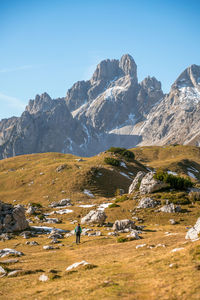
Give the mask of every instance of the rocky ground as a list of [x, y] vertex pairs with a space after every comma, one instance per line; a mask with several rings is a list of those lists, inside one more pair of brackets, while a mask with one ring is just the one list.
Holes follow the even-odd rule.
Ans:
[[[73, 157], [65, 158], [67, 168], [59, 155], [55, 154], [53, 159], [44, 155], [43, 160], [39, 161], [33, 156], [20, 157], [1, 161], [1, 195], [0, 214], [1, 218], [0, 247], [0, 299], [19, 299], [161, 299], [198, 299], [200, 290], [198, 278], [200, 267], [200, 245], [199, 236], [200, 228], [198, 219], [199, 215], [198, 180], [193, 180], [196, 190], [177, 191], [173, 190], [160, 190], [164, 185], [153, 177], [152, 166], [143, 165], [138, 161], [126, 161], [116, 156], [123, 164], [118, 167], [112, 167], [118, 183], [117, 195], [107, 196], [102, 196], [103, 182], [98, 183], [98, 175], [101, 179], [111, 167], [104, 164], [101, 156], [87, 160]], [[94, 167], [94, 163], [102, 170], [95, 173], [96, 191], [90, 176], [87, 182], [83, 181], [83, 188], [69, 195], [65, 185], [65, 176], [70, 182], [67, 172], [75, 172], [72, 166], [77, 165], [83, 168], [86, 173]], [[74, 231], [77, 222], [81, 222], [82, 230], [81, 243], [76, 246]], [[132, 179], [121, 174], [122, 185], [117, 179], [121, 171]], [[25, 194], [20, 207], [21, 188]], [[8, 189], [11, 179], [15, 192], [15, 199], [13, 189]], [[198, 159], [193, 156], [193, 161], [197, 169]], [[144, 150], [143, 159], [147, 160], [148, 154]], [[151, 155], [157, 153], [157, 149], [152, 148]], [[27, 195], [32, 193], [36, 201]], [[138, 149], [137, 158], [143, 149]], [[74, 188], [71, 182], [67, 189]], [[16, 212], [20, 211], [20, 217], [16, 217]], [[170, 172], [178, 171], [178, 166]], [[49, 187], [49, 194], [46, 187], [47, 182]], [[50, 186], [55, 187], [53, 193]], [[152, 164], [152, 159], [147, 164]]]

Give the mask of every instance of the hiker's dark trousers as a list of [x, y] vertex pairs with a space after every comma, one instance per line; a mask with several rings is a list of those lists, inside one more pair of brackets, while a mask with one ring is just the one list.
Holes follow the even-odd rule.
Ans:
[[76, 233], [76, 244], [80, 243], [80, 234], [78, 233]]

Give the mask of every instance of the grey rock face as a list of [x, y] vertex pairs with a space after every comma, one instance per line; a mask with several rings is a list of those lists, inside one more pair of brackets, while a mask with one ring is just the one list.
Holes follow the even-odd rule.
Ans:
[[169, 186], [168, 184], [160, 181], [156, 179], [154, 179], [154, 173], [152, 172], [148, 172], [143, 178], [141, 182], [139, 190], [141, 194], [145, 194], [150, 193], [161, 190], [163, 188], [165, 188]]
[[133, 193], [133, 191], [137, 189], [138, 187], [139, 189], [138, 183], [139, 185], [142, 179], [145, 175], [145, 173], [141, 171], [139, 171], [134, 179], [132, 183], [129, 187], [129, 191], [128, 192], [129, 194]]
[[131, 148], [137, 145], [161, 145], [174, 143], [200, 145], [200, 135], [199, 131], [200, 117], [200, 66], [193, 65], [188, 68], [177, 78], [168, 95], [164, 95], [161, 88], [161, 83], [154, 77], [149, 76], [139, 83], [137, 77], [137, 67], [134, 60], [130, 55], [126, 54], [119, 60], [104, 60], [98, 65], [91, 79], [86, 81], [78, 81], [68, 91], [66, 97], [52, 100], [48, 94], [37, 95], [34, 100], [30, 100], [25, 112], [18, 118], [3, 119], [0, 123], [0, 159], [23, 154], [47, 152], [56, 152], [71, 153], [82, 156], [91, 156], [103, 151], [112, 146]]
[[143, 140], [139, 145], [160, 145], [177, 143], [184, 144], [200, 145], [200, 134], [198, 129], [200, 122], [200, 66], [193, 65], [188, 68], [180, 75], [172, 86], [170, 93], [164, 97], [162, 101], [161, 101], [151, 109], [146, 120], [135, 130], [135, 134], [142, 135]]
[[141, 199], [137, 207], [138, 208], [153, 208], [158, 205], [160, 204], [160, 202], [149, 197], [145, 197]]
[[104, 222], [107, 216], [106, 215], [104, 211], [95, 211], [93, 210], [89, 212], [86, 216], [81, 219], [81, 224], [87, 224], [85, 223], [92, 224], [90, 223], [95, 224], [101, 224], [101, 226]]
[[134, 221], [127, 219], [123, 219], [125, 220], [116, 220], [113, 226], [113, 230], [115, 231], [119, 231], [123, 232], [122, 231], [126, 232], [127, 228], [129, 232], [130, 231], [133, 229], [136, 229], [136, 226]]
[[25, 210], [23, 206], [19, 205], [14, 206], [10, 204], [6, 204], [2, 202], [0, 202], [0, 233], [11, 232], [19, 231], [27, 229], [29, 226], [27, 221], [25, 217]]
[[194, 240], [199, 238], [200, 228], [200, 218], [198, 218], [196, 224], [190, 229], [188, 231], [185, 237], [185, 239], [189, 239]]
[[180, 206], [176, 206], [172, 203], [168, 204], [167, 204], [160, 208], [159, 211], [167, 213], [172, 213], [181, 212], [181, 208]]

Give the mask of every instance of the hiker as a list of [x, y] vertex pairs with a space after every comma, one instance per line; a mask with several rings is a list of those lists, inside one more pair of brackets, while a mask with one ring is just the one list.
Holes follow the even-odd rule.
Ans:
[[82, 230], [80, 225], [79, 222], [75, 229], [76, 237], [76, 244], [80, 243], [80, 237]]

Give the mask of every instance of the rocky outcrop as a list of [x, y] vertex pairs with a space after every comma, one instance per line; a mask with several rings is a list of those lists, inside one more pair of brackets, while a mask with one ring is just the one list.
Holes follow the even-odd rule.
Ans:
[[155, 200], [149, 197], [145, 197], [140, 200], [138, 205], [137, 208], [153, 208], [161, 203], [160, 202], [160, 201]]
[[160, 208], [159, 211], [167, 213], [172, 213], [181, 212], [181, 208], [180, 206], [176, 206], [172, 203], [168, 204], [167, 204]]
[[0, 233], [10, 232], [14, 232], [24, 230], [28, 228], [29, 227], [28, 222], [25, 217], [25, 210], [23, 206], [19, 205], [14, 206], [10, 204], [6, 204], [2, 202], [0, 202]]
[[89, 212], [86, 216], [81, 219], [81, 224], [98, 224], [102, 225], [106, 219], [107, 217], [104, 211], [99, 210], [97, 211], [92, 210], [92, 211]]
[[150, 172], [146, 174], [141, 181], [141, 182], [139, 190], [141, 194], [143, 194], [152, 193], [160, 190], [164, 188], [169, 187], [169, 184], [165, 183], [154, 178], [154, 173], [152, 172]]
[[192, 240], [199, 239], [200, 235], [199, 237], [200, 231], [200, 218], [198, 218], [195, 225], [193, 226], [195, 227], [190, 228], [187, 233], [185, 237], [185, 239], [190, 239]]
[[113, 226], [113, 230], [116, 231], [124, 232], [128, 232], [132, 230], [137, 228], [134, 221], [127, 219], [123, 219], [125, 220], [116, 220]]
[[198, 146], [200, 145], [200, 134], [198, 129], [200, 122], [200, 66], [192, 65], [185, 70], [177, 79], [172, 86], [170, 93], [163, 98], [164, 99], [152, 108], [144, 122], [134, 130], [135, 134], [142, 135], [142, 141], [139, 145], [157, 145], [172, 144], [176, 143], [181, 144], [190, 144]]
[[128, 193], [130, 194], [132, 193], [137, 189], [139, 189], [139, 186], [143, 177], [145, 176], [145, 172], [139, 171], [133, 181], [129, 187]]

